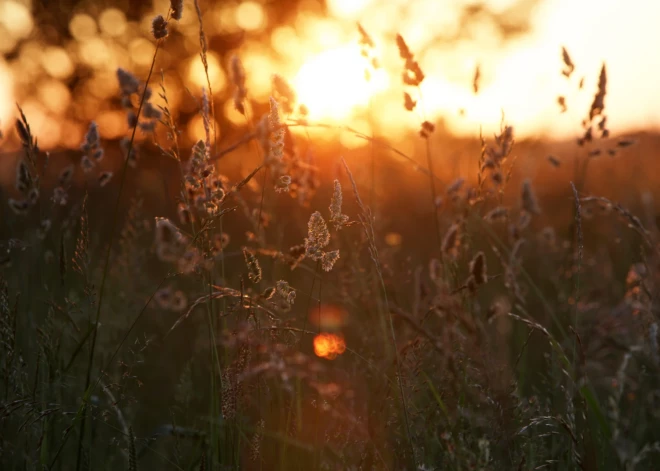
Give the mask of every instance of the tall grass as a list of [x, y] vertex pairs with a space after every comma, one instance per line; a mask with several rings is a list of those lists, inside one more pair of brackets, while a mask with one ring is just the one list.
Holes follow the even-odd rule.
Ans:
[[[605, 115], [606, 69], [602, 66], [595, 95], [575, 146], [582, 153], [573, 176], [562, 172], [564, 159], [555, 155], [539, 160], [559, 197], [549, 195], [547, 182], [527, 176], [516, 164], [515, 124], [504, 122], [491, 140], [480, 135], [473, 143], [479, 162], [471, 174], [447, 184], [435, 172], [444, 149], [433, 123], [421, 112], [422, 157], [403, 153], [378, 136], [341, 125], [311, 121], [289, 84], [276, 75], [268, 105], [256, 103], [246, 88], [246, 76], [261, 72], [244, 68], [237, 55], [230, 62], [234, 106], [245, 118], [245, 135], [232, 144], [218, 138], [216, 108], [221, 99], [212, 93], [201, 4], [195, 1], [201, 59], [207, 78], [197, 104], [205, 129], [189, 151], [183, 149], [179, 126], [161, 73], [160, 106], [152, 105], [150, 84], [158, 57], [182, 13], [182, 2], [172, 1], [167, 16], [153, 19], [154, 56], [144, 82], [121, 68], [116, 74], [130, 130], [120, 145], [123, 159], [117, 179], [101, 167], [113, 143], [102, 142], [96, 122], [90, 125], [75, 167], [47, 161], [21, 109], [15, 130], [22, 147], [1, 227], [5, 253], [0, 274], [0, 463], [3, 469], [452, 469], [654, 469], [660, 465], [658, 310], [660, 247], [651, 196], [644, 196], [644, 219], [609, 197], [597, 195], [587, 175], [601, 154], [624, 155], [633, 140], [610, 137]], [[361, 182], [349, 150], [332, 158], [342, 171], [337, 178], [327, 178], [324, 164], [309, 157], [323, 147], [306, 130], [332, 128], [369, 141], [367, 178]], [[401, 35], [395, 44], [404, 62], [404, 107], [411, 111], [424, 104], [418, 87], [425, 76]], [[159, 163], [167, 197], [157, 205], [142, 205], [139, 176], [145, 160]], [[255, 166], [246, 174], [225, 176], [224, 156], [254, 147], [242, 156]], [[376, 68], [373, 38], [357, 25], [366, 59]], [[429, 184], [433, 204], [418, 215], [419, 184]], [[576, 65], [562, 48], [563, 74], [570, 81]], [[153, 140], [138, 152], [138, 130]], [[395, 156], [400, 167], [387, 173]], [[341, 182], [350, 183], [349, 199]]]

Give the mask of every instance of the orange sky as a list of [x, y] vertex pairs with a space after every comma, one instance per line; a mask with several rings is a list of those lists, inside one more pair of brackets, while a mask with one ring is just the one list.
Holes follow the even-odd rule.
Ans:
[[[639, 128], [660, 126], [660, 57], [652, 48], [660, 42], [660, 28], [656, 27], [660, 14], [660, 3], [647, 0], [540, 0], [528, 16], [531, 29], [529, 33], [505, 42], [498, 41], [492, 22], [475, 22], [473, 38], [448, 45], [434, 43], [433, 35], [452, 33], [460, 6], [468, 3], [452, 0], [330, 0], [331, 10], [337, 17], [360, 21], [382, 47], [384, 39], [401, 32], [413, 51], [426, 50], [418, 59], [428, 78], [423, 83], [424, 108], [430, 115], [447, 117], [451, 129], [460, 133], [475, 134], [480, 124], [489, 127], [497, 126], [502, 108], [519, 135], [574, 136], [595, 92], [600, 65], [605, 60], [608, 70], [608, 90], [606, 106], [610, 127], [616, 133]], [[568, 49], [577, 68], [570, 82], [560, 74], [562, 45]], [[476, 97], [472, 94], [471, 83], [476, 63], [481, 64], [482, 90]], [[484, 2], [495, 12], [503, 12], [515, 2], [505, 0]], [[559, 115], [556, 100], [558, 94], [566, 95], [569, 108], [567, 113]], [[390, 43], [385, 63], [396, 67], [396, 52]], [[578, 93], [577, 84], [583, 75], [585, 79], [584, 91]], [[465, 117], [461, 119], [456, 111], [465, 109]], [[400, 80], [395, 76], [391, 79], [397, 87]], [[332, 102], [326, 94], [324, 101]]]
[[[280, 25], [266, 40], [249, 38], [237, 52], [245, 63], [250, 97], [264, 101], [270, 93], [270, 75], [277, 72], [293, 83], [315, 120], [346, 123], [370, 134], [369, 109], [378, 132], [394, 137], [418, 128], [420, 116], [402, 109], [401, 62], [394, 41], [395, 34], [402, 33], [426, 73], [419, 110], [429, 119], [444, 118], [453, 132], [475, 136], [482, 125], [488, 133], [498, 127], [502, 109], [519, 136], [575, 137], [595, 92], [600, 66], [604, 60], [608, 68], [608, 91], [605, 103], [609, 126], [614, 135], [641, 128], [660, 127], [660, 57], [652, 48], [660, 42], [660, 30], [655, 23], [660, 16], [660, 2], [637, 0], [517, 0], [532, 5], [527, 14], [503, 13], [515, 3], [511, 0], [492, 0], [483, 2], [494, 16], [503, 16], [506, 21], [528, 23], [529, 32], [501, 41], [495, 23], [483, 15], [468, 22], [466, 37], [450, 42], [438, 41], [437, 36], [450, 36], [456, 32], [460, 9], [468, 3], [455, 0], [328, 0], [329, 17], [309, 0], [288, 25]], [[0, 127], [5, 129], [12, 124], [19, 87], [34, 68], [43, 68], [48, 79], [37, 78], [38, 96], [20, 97], [45, 147], [72, 133], [66, 132], [57, 115], [73, 100], [58, 79], [67, 73], [65, 51], [71, 51], [97, 71], [95, 89], [115, 93], [111, 67], [144, 68], [152, 47], [142, 36], [148, 34], [150, 15], [163, 12], [169, 3], [165, 0], [153, 0], [154, 11], [139, 24], [127, 22], [118, 10], [107, 10], [96, 17], [81, 14], [71, 19], [70, 29], [77, 43], [58, 50], [30, 42], [23, 48], [28, 51], [43, 50], [44, 58], [34, 66], [26, 53], [12, 68], [0, 58]], [[267, 7], [256, 1], [212, 4], [205, 18], [208, 35], [243, 30], [257, 34], [268, 25]], [[7, 41], [27, 37], [35, 26], [23, 0], [0, 1], [0, 32], [9, 32], [0, 43], [0, 49], [12, 46]], [[197, 91], [203, 83], [197, 57], [196, 20], [189, 1], [182, 22], [177, 26], [193, 39], [186, 46], [190, 59], [177, 62], [185, 86]], [[365, 82], [355, 22], [360, 21], [375, 40], [384, 69], [376, 71], [371, 82]], [[223, 59], [211, 50], [210, 63], [215, 92], [230, 86]], [[120, 114], [107, 113], [99, 117], [102, 136], [112, 137], [123, 120]], [[569, 82], [561, 74], [561, 46], [567, 47], [577, 68]], [[475, 96], [472, 92], [472, 79], [477, 63], [481, 69], [481, 91]], [[222, 108], [229, 119], [241, 126], [243, 122], [229, 103]], [[561, 115], [555, 99], [561, 94], [567, 96], [568, 112]], [[126, 52], [114, 45], [127, 35]], [[577, 82], [585, 76], [584, 91], [577, 90]], [[200, 127], [194, 121], [187, 132], [191, 135]], [[87, 111], [92, 115], [98, 110], [92, 105]]]

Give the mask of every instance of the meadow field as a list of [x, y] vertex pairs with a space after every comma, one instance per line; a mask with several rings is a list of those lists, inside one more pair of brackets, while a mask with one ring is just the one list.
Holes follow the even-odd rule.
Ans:
[[[660, 222], [659, 133], [630, 110], [654, 107], [655, 98], [606, 61], [576, 55], [561, 41], [533, 57], [554, 72], [547, 81], [524, 75], [537, 63], [527, 62], [510, 73], [481, 61], [456, 62], [468, 76], [461, 86], [439, 80], [414, 28], [391, 35], [373, 33], [367, 21], [354, 21], [351, 2], [228, 2], [176, 1], [40, 2], [0, 0], [3, 60], [0, 64], [0, 131], [0, 468], [4, 470], [648, 470], [660, 468]], [[493, 22], [504, 46], [533, 30], [528, 2], [517, 2], [504, 13], [486, 4], [466, 4], [455, 22]], [[428, 42], [451, 44], [458, 61], [465, 28]], [[387, 5], [364, 5], [364, 17], [382, 18]], [[309, 30], [321, 38], [300, 68], [296, 62], [311, 43]], [[348, 45], [326, 50], [339, 30], [347, 31]], [[261, 52], [267, 33], [277, 54]], [[499, 81], [520, 71], [520, 84]]]

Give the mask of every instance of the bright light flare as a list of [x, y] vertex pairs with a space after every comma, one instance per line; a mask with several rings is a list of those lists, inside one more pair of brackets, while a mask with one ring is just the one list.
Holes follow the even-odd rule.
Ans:
[[0, 132], [6, 132], [14, 124], [12, 119], [15, 107], [12, 104], [14, 83], [11, 71], [5, 64], [3, 60], [0, 59]]
[[317, 356], [330, 360], [334, 360], [339, 355], [343, 354], [346, 349], [346, 345], [343, 336], [330, 333], [321, 333], [314, 337], [314, 351]]
[[342, 120], [350, 115], [358, 109], [367, 107], [371, 98], [379, 92], [387, 89], [389, 82], [388, 75], [382, 71], [370, 71], [371, 79], [367, 80], [365, 74], [368, 62], [361, 54], [358, 44], [352, 44], [322, 52], [305, 62], [293, 80], [293, 85], [298, 95], [299, 102], [307, 106], [310, 118], [315, 119], [327, 119]]

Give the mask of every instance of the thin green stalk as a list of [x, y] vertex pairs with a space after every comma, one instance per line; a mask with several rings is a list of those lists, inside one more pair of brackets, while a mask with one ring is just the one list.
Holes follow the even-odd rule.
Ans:
[[[403, 388], [400, 360], [389, 302], [386, 287], [384, 281], [374, 234], [373, 223], [373, 219], [370, 212], [364, 205], [360, 197], [355, 180], [345, 160], [342, 157], [342, 162], [352, 184], [354, 195], [362, 212], [360, 219], [363, 229], [368, 240], [371, 257], [377, 272], [383, 294], [383, 298], [385, 313], [381, 312], [381, 320], [384, 314], [389, 322], [389, 326], [391, 338], [391, 346], [394, 350], [394, 360], [395, 358], [397, 380], [403, 412], [407, 438], [411, 454], [411, 460], [416, 470], [417, 469], [408, 414], [408, 409]], [[388, 344], [387, 339], [384, 339], [387, 346]]]
[[438, 238], [438, 244], [440, 245], [442, 241], [440, 225], [439, 216], [436, 203], [437, 198], [434, 181], [434, 173], [433, 169], [432, 156], [429, 137], [425, 138], [426, 149], [427, 163], [429, 174], [429, 182], [431, 191], [432, 201], [432, 208], [434, 217], [434, 221], [436, 230], [436, 234]]
[[[312, 284], [310, 291], [306, 308], [303, 312], [308, 313], [310, 309], [311, 303], [313, 299], [313, 295], [314, 289], [319, 272], [320, 262], [321, 261], [317, 261], [315, 269], [313, 273]], [[287, 444], [282, 442], [281, 458], [282, 456], [282, 463], [285, 463], [284, 458], [286, 454], [287, 450]], [[292, 412], [290, 408], [286, 420], [286, 430], [289, 430]], [[301, 391], [301, 385], [300, 378], [296, 378], [296, 391], [299, 395]], [[306, 332], [308, 316], [305, 314], [303, 326], [301, 332]], [[299, 338], [298, 343], [301, 342]], [[301, 421], [300, 417], [298, 420]]]
[[410, 423], [408, 413], [408, 408], [403, 387], [399, 352], [396, 343], [396, 337], [393, 325], [392, 316], [390, 311], [388, 298], [386, 289], [380, 268], [377, 271], [383, 293], [385, 308], [389, 322], [390, 333], [395, 353], [396, 370], [397, 376], [397, 381], [399, 388], [403, 410], [407, 436], [411, 454], [411, 459], [416, 470], [417, 468], [416, 461], [410, 428]]
[[[319, 433], [321, 418], [321, 402], [322, 398], [319, 391], [317, 394], [317, 416], [315, 426], [315, 445], [316, 443], [315, 469], [319, 470], [321, 462], [322, 448], [319, 444]], [[322, 273], [320, 273], [319, 278], [318, 314], [319, 317], [318, 322], [318, 335], [322, 334], [321, 333], [322, 327], [322, 310], [321, 306], [322, 288]], [[317, 270], [318, 268], [318, 262], [317, 263]]]
[[[434, 217], [434, 221], [436, 229], [436, 234], [438, 238], [438, 243], [440, 246], [442, 240], [439, 217], [436, 203], [437, 199], [437, 196], [435, 188], [435, 174], [433, 169], [432, 155], [430, 141], [430, 136], [422, 134], [425, 142], [426, 153], [430, 187], [432, 199], [432, 208]], [[418, 84], [417, 86], [419, 97], [420, 106], [424, 107], [424, 102], [420, 85]], [[423, 108], [421, 114], [421, 119], [423, 123], [427, 122], [426, 112]], [[444, 266], [444, 259], [443, 264]]]
[[[106, 253], [99, 292], [99, 296], [96, 313], [89, 358], [87, 368], [84, 392], [87, 393], [90, 383], [97, 338], [98, 330], [104, 293], [107, 279], [109, 264], [118, 223], [118, 218], [122, 193], [125, 183], [128, 164], [132, 152], [139, 119], [146, 97], [148, 87], [155, 65], [158, 52], [163, 43], [163, 39], [158, 39], [147, 78], [145, 82], [138, 109], [136, 115], [136, 122], [133, 128], [125, 160], [122, 168], [119, 186], [119, 190], [116, 201], [111, 220], [110, 239]], [[82, 445], [84, 436], [85, 422], [83, 419], [80, 431], [79, 438], [76, 469], [80, 470], [82, 454]], [[84, 395], [83, 417], [86, 413], [87, 406], [86, 403], [87, 399]]]
[[376, 177], [376, 169], [375, 146], [374, 126], [373, 113], [373, 99], [374, 98], [370, 97], [369, 102], [369, 123], [371, 130], [370, 150], [371, 152], [371, 176], [370, 200], [370, 205], [375, 215], [375, 199]]
[[[102, 377], [100, 374], [95, 383], [86, 390], [83, 396], [83, 402], [77, 412], [72, 424], [67, 429], [61, 443], [52, 460], [49, 469], [52, 469], [57, 461], [59, 456], [67, 442], [70, 433], [73, 429], [76, 423], [80, 420], [83, 415], [83, 409], [87, 400], [91, 394], [101, 382]], [[144, 313], [158, 291], [162, 285], [172, 275], [168, 275], [162, 279], [134, 320], [115, 349], [113, 353], [102, 370], [107, 370], [114, 360], [119, 351], [126, 341], [137, 323]]]

